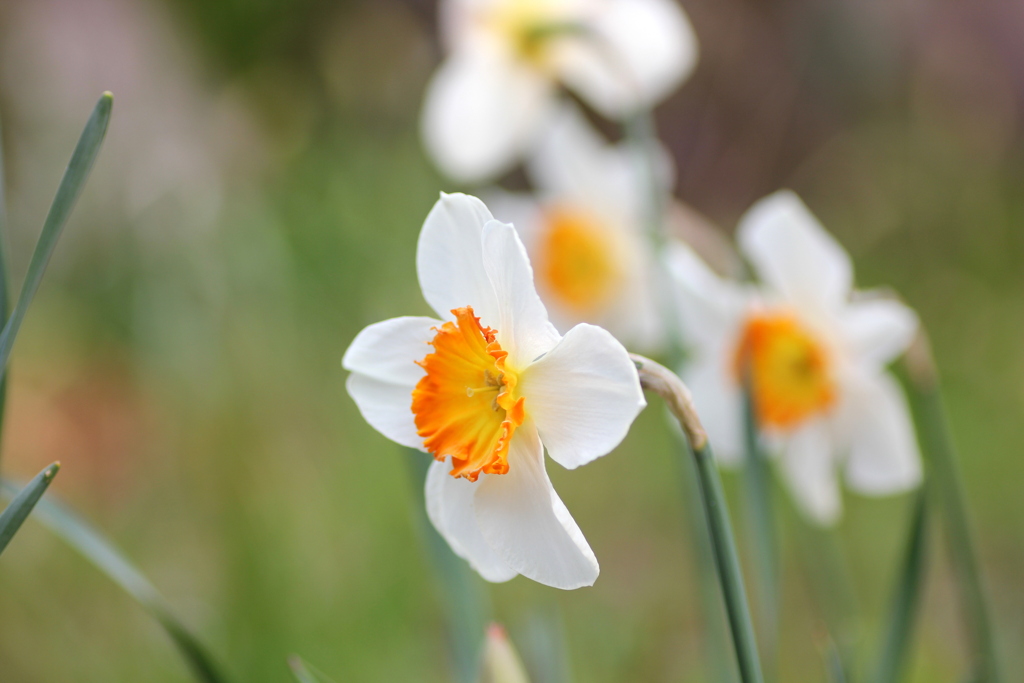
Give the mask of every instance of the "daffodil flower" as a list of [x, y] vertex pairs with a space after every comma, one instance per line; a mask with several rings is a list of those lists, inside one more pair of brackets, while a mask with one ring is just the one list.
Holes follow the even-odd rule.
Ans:
[[681, 313], [694, 348], [692, 363], [682, 373], [717, 452], [725, 463], [738, 463], [742, 450], [742, 377], [748, 377], [758, 424], [773, 451], [778, 453], [781, 473], [797, 502], [814, 520], [828, 525], [841, 515], [840, 469], [849, 488], [867, 495], [893, 494], [915, 487], [921, 480], [920, 458], [905, 397], [885, 366], [909, 347], [919, 323], [911, 308], [879, 292], [853, 292], [850, 257], [792, 192], [779, 192], [755, 204], [739, 223], [738, 244], [760, 278], [761, 285], [742, 284], [719, 278], [685, 246], [673, 247], [672, 267], [682, 298]]
[[440, 7], [442, 39], [449, 54], [428, 86], [421, 125], [426, 146], [442, 170], [458, 181], [482, 181], [509, 169], [530, 144], [553, 109], [559, 84], [567, 85], [604, 116], [618, 120], [665, 97], [690, 73], [696, 61], [697, 43], [688, 19], [674, 0], [444, 0]]
[[562, 337], [553, 327], [534, 288], [531, 264], [513, 226], [495, 220], [481, 200], [465, 195], [443, 195], [425, 220], [418, 243], [417, 270], [424, 297], [440, 318], [401, 317], [374, 324], [361, 331], [344, 355], [343, 366], [351, 372], [346, 386], [367, 422], [390, 439], [434, 455], [425, 488], [428, 517], [456, 554], [467, 560], [488, 581], [506, 581], [519, 573], [546, 585], [567, 589], [592, 585], [598, 574], [598, 562], [581, 531], [550, 484], [542, 451], [570, 470], [609, 452], [621, 441], [644, 402], [636, 370], [625, 349], [607, 331], [591, 325], [579, 324]]
[[[537, 191], [536, 195], [496, 192], [489, 202], [499, 219], [513, 221], [536, 268], [537, 289], [558, 329], [564, 330], [582, 321], [605, 327], [630, 348], [647, 353], [657, 351], [664, 334], [662, 319], [664, 287], [656, 287], [654, 258], [646, 232], [651, 191], [645, 173], [644, 151], [626, 144], [609, 145], [589, 126], [576, 106], [566, 105], [540, 140], [527, 165], [528, 174]], [[669, 155], [662, 152], [658, 182], [667, 197], [672, 183], [672, 163]]]

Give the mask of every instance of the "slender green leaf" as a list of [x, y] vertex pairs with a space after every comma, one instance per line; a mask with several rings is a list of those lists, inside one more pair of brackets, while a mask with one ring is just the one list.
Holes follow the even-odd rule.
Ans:
[[16, 304], [0, 335], [0, 375], [6, 376], [6, 366], [16, 337], [28, 308], [35, 293], [64, 226], [84, 185], [106, 132], [110, 117], [113, 99], [111, 93], [104, 93], [97, 103], [76, 146], [45, 221], [32, 257], [26, 277]]
[[[35, 518], [63, 540], [131, 596], [163, 626], [179, 649], [198, 680], [204, 683], [222, 683], [227, 680], [201, 644], [175, 617], [165, 599], [141, 572], [104, 536], [68, 507], [51, 498], [39, 502], [35, 509]], [[17, 490], [17, 486], [6, 480], [0, 480], [0, 492], [12, 497]]]
[[767, 679], [774, 678], [775, 663], [777, 659], [779, 607], [779, 571], [774, 509], [771, 493], [771, 474], [768, 461], [762, 450], [753, 396], [748, 386], [743, 393], [743, 413], [745, 432], [745, 457], [743, 475], [745, 486], [745, 505], [757, 580], [758, 616], [759, 634]]
[[406, 459], [409, 466], [415, 497], [414, 506], [418, 530], [425, 543], [428, 556], [441, 589], [442, 601], [448, 611], [451, 635], [451, 644], [458, 683], [475, 683], [479, 672], [481, 649], [486, 626], [489, 622], [490, 606], [487, 594], [478, 575], [469, 567], [468, 563], [455, 555], [447, 543], [434, 528], [427, 517], [424, 496], [424, 483], [429, 465], [432, 460], [426, 453], [413, 449], [406, 449]]
[[60, 463], [53, 463], [38, 474], [19, 492], [15, 495], [12, 501], [0, 516], [0, 553], [2, 553], [22, 524], [34, 508], [60, 468]]
[[908, 651], [911, 643], [914, 622], [921, 599], [926, 568], [927, 514], [926, 490], [923, 486], [918, 493], [901, 569], [894, 592], [874, 677], [874, 683], [896, 683], [902, 679], [902, 674], [908, 659]]
[[333, 683], [333, 681], [316, 668], [306, 662], [300, 657], [296, 655], [292, 655], [288, 661], [289, 666], [297, 682], [298, 683]]

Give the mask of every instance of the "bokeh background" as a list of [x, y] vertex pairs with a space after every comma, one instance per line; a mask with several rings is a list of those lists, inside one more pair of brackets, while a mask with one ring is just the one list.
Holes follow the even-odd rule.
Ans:
[[[56, 458], [65, 465], [53, 488], [104, 530], [140, 565], [239, 682], [286, 681], [286, 655], [298, 651], [339, 681], [452, 681], [443, 598], [424, 553], [408, 456], [364, 424], [345, 392], [339, 357], [359, 328], [383, 318], [425, 311], [413, 270], [415, 236], [438, 191], [459, 189], [434, 171], [418, 142], [417, 117], [425, 82], [440, 58], [433, 1], [410, 0], [0, 0], [0, 110], [9, 176], [9, 264], [19, 283], [62, 169], [98, 94], [113, 90], [116, 109], [107, 141], [15, 348], [1, 465], [9, 476], [28, 477]], [[794, 188], [854, 255], [861, 286], [892, 285], [922, 314], [940, 362], [1008, 681], [1024, 672], [1024, 504], [1024, 4], [1000, 1], [684, 0], [703, 47], [696, 75], [657, 112], [658, 126], [678, 165], [677, 195], [728, 234], [751, 202], [781, 187]], [[654, 405], [615, 453], [568, 476], [553, 464], [550, 475], [603, 563], [597, 586], [565, 594], [521, 579], [489, 589], [494, 611], [530, 661], [538, 620], [561, 628], [576, 682], [706, 681], [716, 633], [705, 626], [679, 458]], [[0, 561], [0, 681], [187, 681], [190, 676], [161, 629], [110, 582], [40, 527], [29, 523]], [[850, 496], [838, 536], [850, 570], [862, 664], [874, 650], [908, 518], [909, 498], [870, 500]], [[781, 515], [784, 589], [779, 681], [823, 681], [823, 592], [815, 589], [818, 537], [789, 512]], [[938, 534], [911, 672], [912, 681], [958, 681], [967, 657], [952, 582]], [[737, 504], [743, 489], [727, 474], [729, 493]]]

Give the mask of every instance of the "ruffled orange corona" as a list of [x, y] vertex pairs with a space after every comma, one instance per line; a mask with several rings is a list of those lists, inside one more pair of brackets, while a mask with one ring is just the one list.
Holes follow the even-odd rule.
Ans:
[[481, 324], [470, 306], [451, 310], [456, 322], [446, 322], [439, 327], [431, 343], [435, 350], [418, 363], [427, 372], [412, 391], [412, 409], [418, 434], [424, 439], [424, 446], [439, 462], [451, 455], [453, 467], [450, 475], [476, 481], [480, 473], [503, 474], [508, 472], [508, 452], [512, 435], [525, 419], [524, 399], [516, 396], [517, 375], [505, 366], [506, 353], [496, 340], [496, 331]]
[[827, 353], [818, 340], [811, 334], [789, 313], [783, 313], [751, 316], [744, 326], [735, 357], [735, 370], [738, 377], [742, 377], [744, 369], [749, 367], [751, 385], [758, 418], [761, 424], [784, 429], [792, 427], [811, 415], [822, 412], [835, 403], [836, 391]]

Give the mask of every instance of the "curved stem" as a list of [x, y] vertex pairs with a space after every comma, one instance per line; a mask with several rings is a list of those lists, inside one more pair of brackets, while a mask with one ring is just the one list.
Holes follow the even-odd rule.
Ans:
[[636, 365], [642, 386], [662, 397], [686, 434], [696, 466], [720, 584], [733, 640], [741, 681], [745, 683], [764, 683], [750, 611], [729, 515], [722, 485], [706, 433], [694, 408], [689, 391], [678, 377], [664, 366], [642, 356], [630, 354]]

